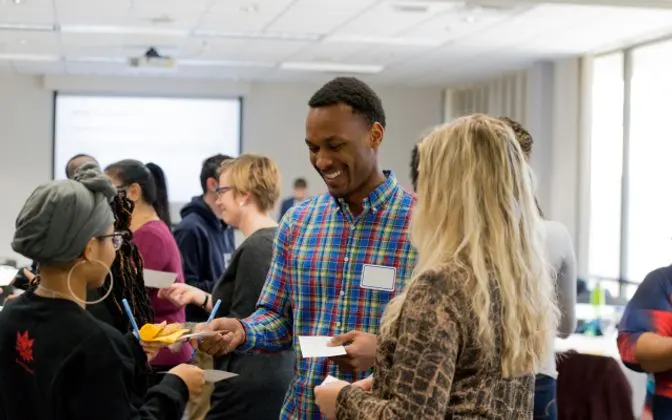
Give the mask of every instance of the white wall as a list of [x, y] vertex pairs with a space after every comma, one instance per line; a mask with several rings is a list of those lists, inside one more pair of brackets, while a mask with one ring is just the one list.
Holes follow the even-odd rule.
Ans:
[[[308, 99], [320, 85], [251, 84], [188, 80], [103, 78], [99, 77], [44, 77], [8, 75], [0, 76], [0, 180], [0, 195], [2, 202], [0, 209], [0, 257], [15, 256], [10, 246], [15, 218], [22, 204], [35, 187], [51, 178], [52, 155], [53, 90], [74, 92], [156, 94], [188, 96], [243, 96], [243, 151], [262, 153], [274, 158], [280, 167], [283, 179], [283, 195], [290, 193], [292, 180], [299, 176], [307, 177], [312, 192], [324, 192], [324, 184], [309, 164], [305, 142], [305, 120]], [[413, 144], [426, 129], [442, 122], [442, 89], [416, 89], [373, 86], [383, 101], [387, 115], [388, 125], [380, 157], [383, 167], [393, 169], [403, 186], [410, 186], [409, 175], [410, 152]]]

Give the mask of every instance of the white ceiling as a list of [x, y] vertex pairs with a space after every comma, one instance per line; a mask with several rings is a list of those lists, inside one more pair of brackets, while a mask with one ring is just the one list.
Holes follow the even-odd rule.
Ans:
[[[672, 34], [672, 4], [663, 0], [558, 0], [554, 1], [478, 0], [457, 1], [453, 0], [0, 0], [0, 71], [33, 74], [66, 74], [178, 76], [273, 82], [323, 81], [335, 73], [291, 69], [305, 64], [378, 67], [383, 70], [363, 78], [380, 83], [441, 86], [469, 81], [524, 67], [535, 61], [560, 58], [620, 46], [647, 38]], [[175, 58], [175, 69], [152, 70], [131, 68], [127, 59], [142, 55], [150, 47], [156, 47], [160, 54]], [[627, 3], [652, 7], [616, 7]], [[344, 67], [345, 72], [356, 72]]]

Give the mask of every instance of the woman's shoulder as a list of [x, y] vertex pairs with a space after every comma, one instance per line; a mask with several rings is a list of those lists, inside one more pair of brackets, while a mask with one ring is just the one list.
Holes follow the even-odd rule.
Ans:
[[465, 288], [468, 278], [466, 271], [458, 266], [452, 265], [445, 265], [435, 268], [429, 269], [417, 274], [415, 279], [409, 287], [407, 292], [408, 296], [411, 300], [424, 301], [449, 312], [456, 314], [462, 313], [467, 306], [465, 305], [466, 299]]

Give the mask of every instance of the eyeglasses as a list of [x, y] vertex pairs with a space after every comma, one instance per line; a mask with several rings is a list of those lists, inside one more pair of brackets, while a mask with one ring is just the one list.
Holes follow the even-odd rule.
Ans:
[[101, 239], [110, 238], [112, 239], [112, 243], [115, 251], [118, 251], [120, 249], [127, 234], [126, 232], [115, 232], [111, 234], [101, 235], [96, 238]]
[[230, 186], [220, 186], [215, 189], [216, 195], [217, 193], [218, 198], [220, 197], [227, 192], [234, 189]]

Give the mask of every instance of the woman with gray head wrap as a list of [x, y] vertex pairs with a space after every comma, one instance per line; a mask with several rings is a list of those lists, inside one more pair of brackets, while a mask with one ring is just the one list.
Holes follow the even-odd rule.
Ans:
[[95, 165], [81, 167], [74, 180], [49, 182], [38, 187], [29, 197], [16, 220], [16, 230], [12, 246], [14, 250], [39, 263], [40, 285], [16, 299], [0, 313], [0, 418], [8, 420], [57, 419], [98, 419], [102, 420], [139, 419], [181, 419], [190, 394], [198, 393], [204, 382], [204, 372], [195, 366], [179, 365], [145, 395], [141, 384], [146, 379], [140, 369], [147, 364], [147, 353], [131, 333], [126, 336], [85, 311], [87, 289], [99, 287], [108, 275], [122, 238], [113, 228], [114, 217], [108, 201], [117, 193], [114, 187]]

